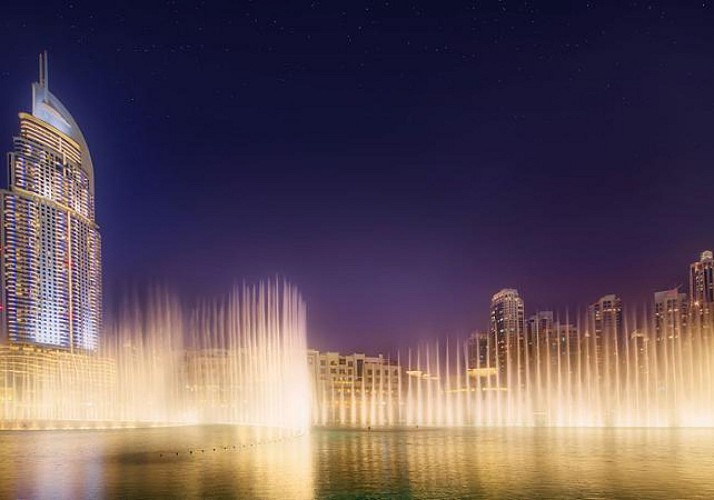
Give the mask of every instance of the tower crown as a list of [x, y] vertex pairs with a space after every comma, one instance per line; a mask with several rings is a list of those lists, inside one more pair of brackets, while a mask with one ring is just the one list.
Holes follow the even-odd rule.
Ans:
[[71, 114], [58, 98], [50, 92], [48, 84], [48, 55], [46, 51], [39, 55], [39, 81], [32, 84], [32, 93], [33, 97], [32, 108], [32, 115], [50, 125], [71, 138], [79, 144], [82, 152], [81, 159], [81, 168], [88, 175], [90, 192], [94, 196], [94, 176], [93, 165], [88, 145], [80, 128]]

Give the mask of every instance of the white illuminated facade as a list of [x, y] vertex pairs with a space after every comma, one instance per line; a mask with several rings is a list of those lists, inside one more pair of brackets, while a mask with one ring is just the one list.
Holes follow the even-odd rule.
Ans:
[[82, 132], [69, 112], [48, 88], [46, 55], [40, 55], [40, 81], [32, 85], [33, 97], [32, 113], [19, 113], [20, 131], [13, 141], [13, 151], [8, 155], [9, 189], [0, 192], [2, 228], [0, 235], [2, 290], [1, 308], [2, 340], [7, 343], [33, 344], [70, 350], [91, 351], [98, 347], [101, 318], [102, 285], [101, 276], [100, 235], [95, 221], [93, 168], [90, 153]]
[[312, 394], [312, 420], [315, 425], [374, 425], [397, 424], [400, 418], [399, 414], [402, 378], [401, 368], [399, 364], [381, 355], [373, 356], [358, 353], [345, 355], [335, 352], [321, 352], [314, 350], [307, 350], [308, 371], [310, 375]]

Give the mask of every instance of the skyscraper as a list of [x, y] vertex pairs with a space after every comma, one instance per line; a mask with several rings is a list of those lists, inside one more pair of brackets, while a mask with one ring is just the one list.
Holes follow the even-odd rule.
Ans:
[[687, 324], [687, 297], [685, 293], [680, 293], [678, 287], [670, 290], [655, 292], [654, 297], [654, 315], [655, 339], [659, 344], [664, 340], [672, 341], [679, 338]]
[[490, 350], [489, 334], [484, 332], [472, 332], [468, 340], [468, 368], [484, 368], [492, 366], [492, 360], [489, 354]]
[[703, 328], [706, 332], [712, 325], [712, 315], [714, 315], [714, 259], [712, 251], [705, 251], [701, 253], [700, 260], [690, 265], [690, 303], [692, 310], [692, 319], [693, 326]]
[[0, 239], [2, 258], [0, 270], [2, 293], [0, 318], [3, 342], [34, 344], [71, 350], [94, 350], [98, 345], [101, 322], [102, 285], [101, 280], [100, 239], [94, 208], [94, 177], [91, 156], [82, 132], [68, 110], [48, 89], [47, 55], [43, 53], [40, 57], [40, 81], [32, 85], [32, 113], [19, 113], [20, 132], [13, 140], [13, 151], [8, 155], [9, 189], [0, 191], [2, 228]]
[[555, 324], [553, 311], [539, 311], [529, 317], [527, 324], [527, 341], [531, 359], [542, 355], [546, 355], [551, 351], [557, 351], [557, 335], [555, 335], [554, 326]]
[[490, 312], [492, 344], [495, 348], [495, 365], [498, 372], [497, 379], [499, 384], [507, 383], [513, 385], [513, 381], [520, 387], [525, 381], [525, 375], [527, 361], [524, 316], [524, 302], [515, 289], [503, 289], [492, 296]]
[[563, 323], [557, 322], [555, 325], [555, 329], [560, 345], [560, 349], [561, 365], [566, 367], [568, 373], [572, 373], [579, 365], [578, 360], [580, 356], [580, 340], [578, 328], [575, 324], [564, 322]]
[[531, 372], [531, 380], [535, 382], [540, 391], [544, 384], [550, 383], [550, 377], [553, 371], [557, 368], [559, 360], [558, 355], [559, 342], [554, 328], [555, 324], [553, 311], [538, 311], [534, 315], [530, 316], [527, 322], [527, 354]]
[[618, 356], [623, 343], [622, 332], [622, 308], [621, 299], [612, 293], [602, 297], [589, 306], [589, 326], [587, 352], [591, 366], [595, 369], [591, 372], [600, 377], [604, 374], [610, 376], [612, 371], [618, 371]]

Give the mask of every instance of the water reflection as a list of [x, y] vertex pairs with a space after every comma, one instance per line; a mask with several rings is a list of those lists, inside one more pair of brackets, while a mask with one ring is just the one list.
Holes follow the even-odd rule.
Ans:
[[11, 432], [0, 434], [0, 498], [91, 498], [114, 497], [131, 498], [182, 497], [245, 498], [313, 498], [309, 436], [294, 437], [287, 431], [226, 426], [205, 426], [111, 431], [65, 431]]
[[712, 498], [714, 494], [714, 462], [710, 455], [714, 445], [714, 432], [707, 430], [635, 429], [493, 429], [384, 431], [325, 431], [314, 434], [315, 473], [319, 497], [348, 495], [387, 498], [643, 498]]
[[294, 439], [277, 431], [226, 426], [98, 431], [62, 431], [8, 432], [0, 434], [0, 498], [131, 498], [182, 497], [294, 499], [316, 498], [714, 498], [714, 430], [704, 429], [563, 429], [545, 428], [435, 429], [377, 431], [322, 430]]

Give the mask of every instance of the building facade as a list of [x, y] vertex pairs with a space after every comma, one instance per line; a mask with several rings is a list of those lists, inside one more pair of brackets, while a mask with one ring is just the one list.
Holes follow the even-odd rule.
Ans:
[[549, 356], [551, 352], [557, 353], [558, 347], [557, 337], [554, 328], [555, 327], [554, 314], [552, 311], [539, 311], [529, 317], [527, 323], [527, 344], [530, 358], [535, 358], [545, 356]]
[[345, 355], [335, 352], [321, 352], [314, 350], [308, 350], [308, 365], [312, 389], [312, 409], [313, 423], [319, 425], [371, 425], [396, 424], [400, 422], [400, 402], [402, 377], [400, 364], [382, 356], [367, 356], [361, 353]]
[[579, 366], [581, 350], [581, 341], [577, 325], [567, 322], [556, 322], [555, 329], [559, 344], [559, 353], [561, 361], [561, 366], [566, 366], [568, 375], [572, 375]]
[[32, 87], [33, 98], [32, 113], [19, 113], [20, 128], [18, 136], [13, 138], [13, 150], [8, 155], [9, 188], [0, 192], [2, 229], [0, 239], [2, 258], [0, 270], [2, 294], [0, 316], [2, 340], [7, 343], [31, 344], [74, 351], [93, 351], [98, 347], [101, 324], [102, 293], [100, 236], [95, 219], [94, 173], [90, 153], [82, 132], [68, 110], [48, 89], [47, 57], [43, 54], [40, 58], [40, 79]]
[[611, 380], [619, 379], [619, 357], [623, 343], [622, 304], [621, 300], [616, 294], [609, 294], [602, 297], [589, 306], [588, 329], [585, 348], [585, 352], [590, 376], [597, 380], [605, 380], [608, 387]]
[[686, 294], [680, 292], [678, 288], [668, 290], [655, 292], [654, 297], [654, 336], [658, 344], [666, 340], [671, 342], [680, 338], [687, 325], [688, 311], [688, 302]]
[[712, 326], [712, 318], [714, 314], [714, 257], [712, 251], [707, 250], [701, 253], [699, 262], [695, 262], [690, 265], [690, 301], [692, 317], [692, 326], [705, 332], [709, 333]]
[[497, 383], [501, 386], [511, 385], [515, 384], [520, 387], [525, 383], [525, 375], [528, 361], [525, 331], [524, 301], [515, 289], [503, 289], [492, 296], [490, 311], [490, 318], [491, 326], [490, 331], [495, 349], [495, 365], [497, 369]]
[[467, 342], [468, 364], [468, 369], [483, 368], [491, 368], [493, 359], [490, 353], [492, 348], [491, 343], [491, 336], [485, 332], [472, 332], [469, 337]]

